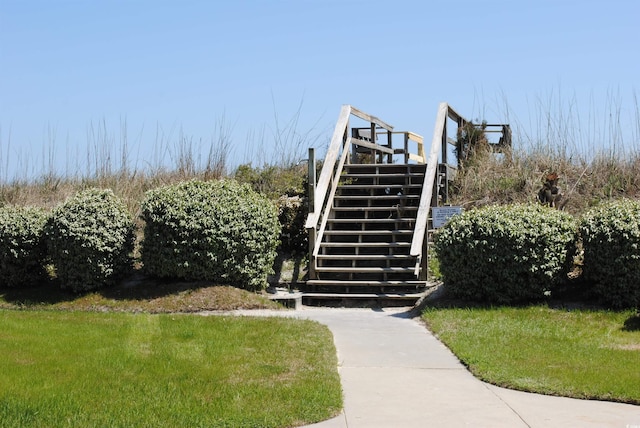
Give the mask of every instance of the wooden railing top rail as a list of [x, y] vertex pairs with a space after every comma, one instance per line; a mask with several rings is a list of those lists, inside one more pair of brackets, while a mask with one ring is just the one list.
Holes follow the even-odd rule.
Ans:
[[350, 113], [351, 114], [364, 120], [375, 124], [380, 127], [389, 131], [393, 131], [393, 126], [386, 123], [376, 117], [363, 112], [354, 107], [349, 105]]
[[401, 133], [406, 134], [409, 139], [414, 141], [422, 143], [424, 139], [421, 135], [408, 131], [406, 131]]
[[[455, 111], [452, 107], [447, 104], [447, 117], [448, 117], [455, 121], [459, 124], [463, 124], [468, 121], [467, 120]], [[447, 103], [442, 103], [439, 105], [445, 104]]]

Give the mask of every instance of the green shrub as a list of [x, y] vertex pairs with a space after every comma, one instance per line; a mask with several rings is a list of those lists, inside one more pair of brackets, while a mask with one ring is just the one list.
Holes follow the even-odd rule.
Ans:
[[294, 196], [301, 196], [306, 193], [307, 181], [307, 169], [306, 165], [296, 165], [286, 168], [276, 166], [272, 165], [261, 168], [253, 167], [249, 164], [243, 164], [238, 167], [234, 175], [235, 180], [241, 183], [249, 184], [253, 190], [265, 196], [271, 200], [275, 200], [283, 195]]
[[304, 224], [308, 210], [307, 200], [308, 182], [307, 165], [294, 165], [289, 167], [267, 166], [260, 168], [255, 168], [248, 164], [244, 164], [237, 168], [234, 175], [236, 181], [250, 185], [253, 190], [275, 202], [278, 208], [278, 217], [281, 227], [280, 243], [279, 252], [287, 254], [301, 254], [306, 253], [308, 244], [308, 236]]
[[47, 218], [46, 212], [38, 208], [6, 206], [0, 208], [0, 285], [10, 287], [17, 287], [34, 285], [48, 278], [44, 267], [46, 255], [46, 249], [43, 239], [43, 228]]
[[304, 227], [308, 208], [305, 200], [298, 196], [291, 197], [287, 196], [281, 196], [277, 202], [279, 222], [281, 226], [280, 243], [280, 251], [290, 254], [305, 254], [308, 250], [308, 235]]
[[582, 217], [579, 228], [580, 236], [584, 251], [583, 268], [583, 279], [592, 285], [594, 294], [604, 303], [615, 308], [638, 306], [640, 302], [640, 201], [620, 200], [601, 204], [590, 210]]
[[142, 204], [142, 217], [145, 222], [144, 239], [141, 250], [142, 259], [146, 273], [160, 277], [169, 277], [190, 280], [210, 280], [222, 282], [252, 290], [262, 289], [266, 286], [267, 274], [271, 273], [276, 254], [280, 229], [277, 210], [274, 204], [255, 192], [247, 185], [242, 185], [232, 180], [206, 182], [191, 181], [152, 190], [147, 193]]
[[537, 205], [511, 205], [507, 206], [493, 206], [466, 212], [453, 218], [435, 234], [435, 250], [439, 260], [440, 270], [447, 289], [454, 297], [500, 304], [518, 303], [541, 299], [554, 285], [563, 281], [572, 263], [575, 250], [575, 234], [576, 222], [569, 214]]
[[90, 290], [111, 284], [122, 274], [129, 270], [132, 262], [131, 255], [135, 239], [134, 226], [123, 203], [109, 190], [92, 188], [77, 193], [74, 197], [55, 209], [46, 224], [44, 230], [48, 251], [61, 287], [70, 289], [77, 292]]

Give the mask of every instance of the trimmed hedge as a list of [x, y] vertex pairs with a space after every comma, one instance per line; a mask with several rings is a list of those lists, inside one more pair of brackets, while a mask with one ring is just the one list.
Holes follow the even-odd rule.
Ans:
[[583, 269], [583, 279], [590, 284], [595, 295], [606, 305], [616, 308], [640, 306], [640, 202], [626, 199], [604, 203], [590, 210], [583, 216], [579, 226], [579, 232], [584, 252]]
[[45, 226], [44, 231], [49, 256], [54, 266], [61, 288], [78, 292], [91, 290], [112, 284], [120, 275], [125, 273], [131, 268], [132, 262], [131, 254], [133, 250], [135, 235], [135, 228], [124, 204], [109, 190], [92, 188], [77, 193], [74, 197], [55, 209]]
[[278, 222], [278, 212], [274, 204], [255, 192], [247, 185], [242, 185], [232, 180], [210, 181], [204, 182], [195, 180], [149, 190], [142, 204], [142, 218], [145, 222], [144, 237], [141, 250], [142, 259], [145, 272], [151, 275], [189, 280], [209, 280], [221, 282], [251, 290], [265, 289], [267, 283], [267, 274], [271, 273], [276, 255], [280, 226]]
[[43, 239], [43, 231], [44, 225], [47, 220], [47, 213], [42, 209], [31, 207], [23, 207], [5, 206], [0, 208], [0, 286], [15, 287], [32, 286], [48, 279], [44, 266], [46, 257], [46, 249]]
[[541, 299], [555, 285], [564, 281], [572, 263], [575, 252], [575, 239], [576, 221], [569, 214], [538, 205], [510, 205], [506, 206], [493, 206], [466, 212], [453, 218], [435, 234], [435, 248], [446, 289], [457, 298], [501, 304], [522, 303]]

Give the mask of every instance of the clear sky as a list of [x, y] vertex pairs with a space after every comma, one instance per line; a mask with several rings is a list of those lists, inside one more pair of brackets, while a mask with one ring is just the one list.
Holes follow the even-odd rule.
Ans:
[[182, 142], [189, 141], [195, 154], [206, 158], [211, 141], [223, 134], [233, 145], [231, 163], [253, 162], [255, 167], [276, 157], [275, 133], [292, 131], [280, 138], [306, 153], [308, 144], [325, 149], [342, 104], [351, 104], [403, 130], [409, 130], [431, 138], [438, 103], [445, 100], [466, 118], [511, 123], [516, 131], [516, 144], [540, 142], [555, 132], [562, 138], [581, 139], [582, 146], [621, 144], [640, 149], [639, 101], [640, 79], [640, 2], [633, 0], [502, 0], [482, 1], [232, 0], [0, 0], [0, 179], [37, 175], [54, 168], [63, 173], [83, 173], [97, 156], [120, 158], [124, 146], [131, 167], [141, 168], [162, 163], [171, 164]]

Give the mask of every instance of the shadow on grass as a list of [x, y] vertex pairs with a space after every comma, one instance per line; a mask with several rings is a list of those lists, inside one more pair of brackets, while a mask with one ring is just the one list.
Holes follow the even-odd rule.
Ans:
[[640, 313], [635, 314], [637, 315], [632, 316], [625, 321], [622, 329], [623, 331], [632, 332], [640, 331]]
[[[587, 311], [612, 310], [600, 302], [593, 296], [588, 287], [581, 283], [570, 283], [560, 287], [556, 287], [551, 294], [536, 300], [532, 299], [520, 302], [502, 303], [468, 300], [453, 297], [448, 293], [445, 284], [438, 285], [436, 290], [422, 302], [421, 307], [426, 308], [451, 309], [492, 309], [502, 307], [524, 308], [532, 306], [545, 305], [552, 309], [568, 311]], [[629, 319], [628, 323], [632, 324], [632, 328], [640, 329], [640, 312], [637, 316]], [[637, 325], [633, 324], [636, 321]]]
[[136, 272], [134, 275], [121, 281], [117, 285], [96, 290], [95, 292], [106, 298], [116, 300], [146, 300], [159, 298], [187, 291], [192, 291], [204, 287], [218, 285], [208, 281], [187, 281], [168, 278], [167, 279], [161, 278], [148, 277]]
[[0, 297], [8, 303], [18, 306], [27, 306], [39, 304], [52, 305], [63, 302], [71, 301], [77, 298], [77, 294], [66, 290], [61, 290], [53, 280], [45, 284], [23, 288], [4, 288], [0, 289]]
[[135, 271], [133, 274], [110, 286], [85, 292], [76, 293], [72, 291], [61, 289], [54, 279], [45, 284], [24, 288], [0, 288], [0, 297], [8, 303], [19, 307], [39, 305], [53, 305], [72, 302], [90, 294], [96, 294], [105, 298], [119, 301], [144, 300], [159, 298], [182, 292], [196, 290], [203, 287], [218, 285], [204, 281], [190, 282], [171, 279], [162, 279], [146, 277]]

